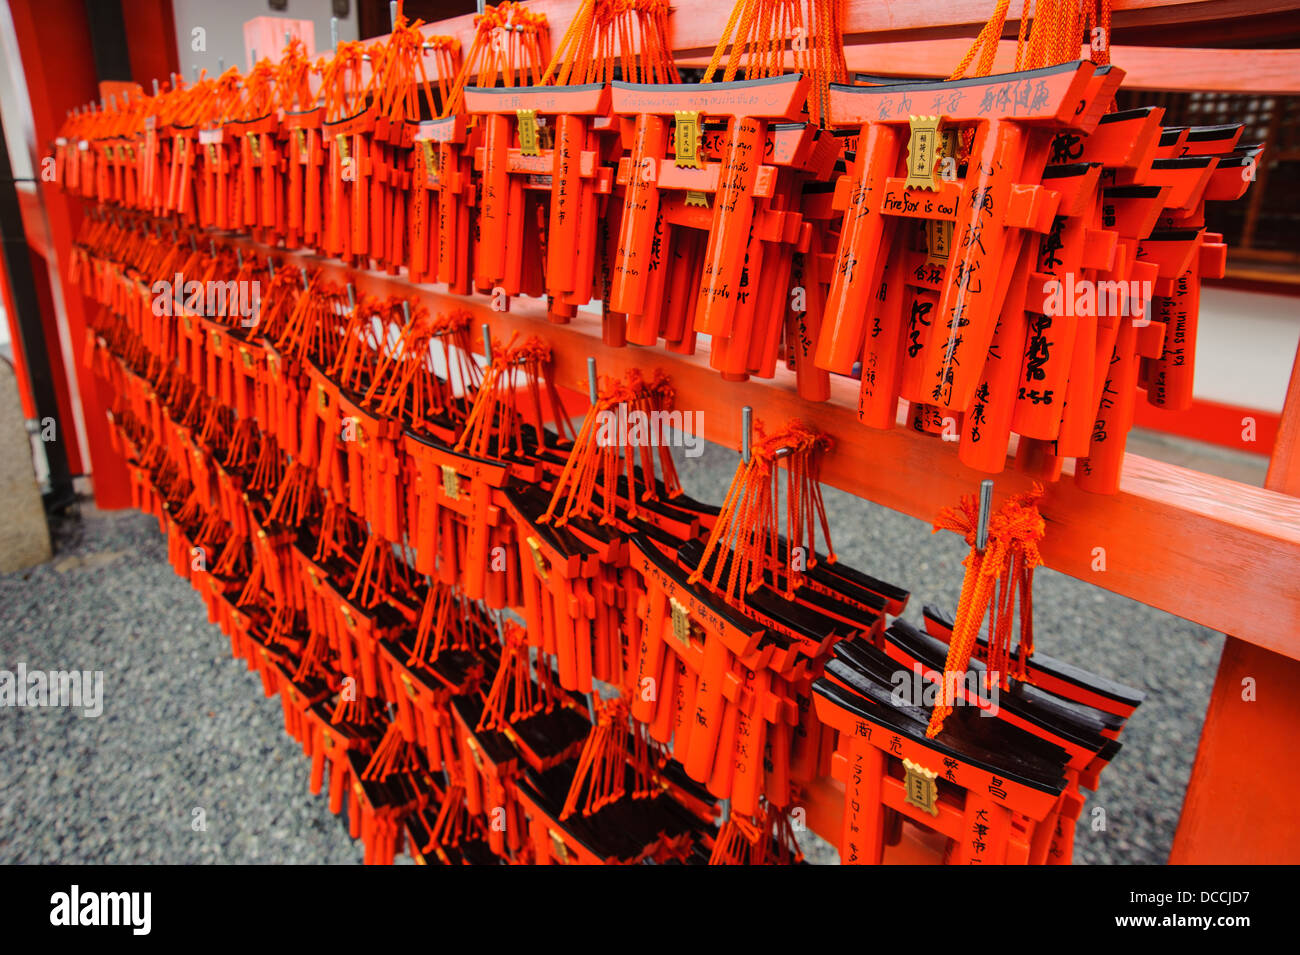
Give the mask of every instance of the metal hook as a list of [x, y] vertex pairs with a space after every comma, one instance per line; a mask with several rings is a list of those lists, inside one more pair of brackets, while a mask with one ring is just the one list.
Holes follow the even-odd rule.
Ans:
[[588, 357], [587, 362], [588, 384], [589, 396], [590, 404], [595, 405], [598, 401], [598, 389], [597, 380], [596, 361], [594, 357]]
[[981, 481], [977, 522], [975, 547], [977, 552], [983, 553], [987, 547], [990, 516], [994, 483], [992, 479], [985, 479]]
[[490, 329], [488, 323], [483, 323], [481, 327], [484, 347], [484, 354], [488, 364], [492, 364], [492, 349]]
[[398, 5], [397, 0], [390, 0], [389, 6], [390, 16], [390, 32], [395, 31], [397, 27], [398, 15]]
[[339, 19], [336, 17], [331, 17], [330, 24], [331, 42], [333, 50], [337, 50], [339, 46]]
[[349, 312], [354, 312], [356, 308], [356, 303], [355, 292], [353, 284], [349, 282], [346, 287], [348, 302], [348, 308]]
[[308, 292], [310, 283], [308, 273], [304, 267], [302, 274], [303, 288], [304, 292]]
[[742, 461], [746, 464], [750, 463], [752, 455], [752, 406], [744, 406], [742, 409]]
[[401, 304], [403, 312], [405, 323], [409, 326], [411, 322], [411, 309], [409, 301], [403, 300]]

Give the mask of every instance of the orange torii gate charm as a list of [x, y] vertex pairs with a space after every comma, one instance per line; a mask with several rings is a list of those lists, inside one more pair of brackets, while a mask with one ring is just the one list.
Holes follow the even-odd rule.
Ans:
[[[548, 228], [546, 232], [545, 287], [554, 313], [567, 317], [591, 300], [591, 283], [596, 260], [600, 195], [609, 195], [612, 185], [611, 171], [601, 165], [597, 129], [609, 130], [610, 89], [601, 83], [572, 86], [468, 87], [463, 93], [467, 112], [481, 117], [485, 130], [482, 146], [476, 152], [476, 167], [483, 171], [482, 203], [479, 215], [480, 256], [476, 264], [476, 285], [503, 289], [508, 296], [521, 293], [525, 279], [526, 238], [536, 235], [536, 223], [527, 218], [525, 191], [549, 193]], [[546, 123], [553, 124], [553, 135], [544, 137]], [[511, 132], [510, 117], [515, 117], [515, 131]]]
[[[711, 206], [711, 223], [697, 295], [696, 330], [728, 339], [732, 333], [758, 199], [771, 197], [775, 188], [777, 170], [763, 162], [768, 123], [773, 120], [798, 120], [810, 80], [797, 74], [769, 79], [719, 84], [613, 84], [613, 112], [635, 119], [621, 224], [609, 298], [610, 309], [634, 317], [644, 312], [654, 272], [667, 267], [667, 256], [655, 247], [662, 217], [677, 206]], [[699, 153], [701, 121], [705, 115], [727, 119], [721, 162], [703, 162]], [[674, 117], [671, 163], [669, 159], [669, 117]]]
[[999, 720], [980, 718], [977, 706], [958, 707], [950, 718], [950, 726], [932, 740], [925, 737], [926, 709], [897, 703], [892, 676], [899, 664], [864, 641], [853, 641], [853, 654], [838, 655], [827, 663], [826, 674], [813, 684], [816, 711], [821, 721], [840, 732], [831, 774], [846, 783], [841, 859], [844, 864], [880, 864], [895, 820], [899, 817], [947, 837], [942, 861], [951, 864], [1042, 864], [1047, 861], [1062, 804], [1068, 753], [1054, 744]]
[[[917, 358], [921, 366], [917, 385], [929, 404], [961, 411], [970, 405], [1026, 229], [1043, 232], [1050, 226], [1055, 205], [1040, 181], [1053, 135], [1063, 128], [1092, 128], [1124, 75], [1112, 67], [1101, 74], [1087, 61], [1036, 70], [949, 82], [830, 88], [831, 115], [837, 124], [861, 126], [853, 177], [843, 182], [845, 219], [816, 357], [818, 366], [843, 375], [861, 358], [868, 365], [863, 349], [870, 302], [892, 253], [896, 224], [904, 218], [953, 223], [952, 232], [929, 226], [931, 257], [944, 262], [928, 338]], [[937, 176], [939, 129], [973, 127], [974, 136], [964, 180]], [[897, 342], [897, 330], [883, 342], [867, 341], [867, 349]], [[920, 116], [939, 116], [937, 124]]]
[[471, 289], [471, 207], [476, 199], [471, 174], [474, 150], [481, 137], [480, 129], [468, 129], [464, 113], [456, 113], [445, 118], [421, 122], [413, 137], [417, 157], [411, 193], [411, 256], [408, 265], [414, 281], [444, 281], [453, 294], [468, 294]]

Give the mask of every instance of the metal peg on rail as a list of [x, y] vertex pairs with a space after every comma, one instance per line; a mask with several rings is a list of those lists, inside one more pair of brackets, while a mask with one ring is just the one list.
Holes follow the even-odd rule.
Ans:
[[348, 302], [348, 309], [349, 313], [355, 312], [356, 308], [356, 303], [355, 292], [353, 284], [349, 282], [346, 287]]
[[160, 85], [158, 80], [155, 76], [152, 81], [152, 86], [153, 94], [155, 97], [159, 95]]
[[272, 280], [275, 278], [275, 268], [274, 261], [268, 256], [267, 263], [267, 268], [269, 276]]
[[981, 480], [977, 521], [975, 547], [977, 552], [983, 553], [987, 547], [990, 516], [994, 483], [992, 479]]
[[251, 54], [252, 66], [256, 67], [258, 60], [257, 52], [256, 48], [252, 48], [250, 51]]
[[587, 357], [588, 386], [590, 403], [594, 406], [598, 401], [598, 389], [596, 365], [596, 361], [594, 357]]
[[337, 51], [339, 44], [339, 21], [338, 17], [331, 17], [330, 24], [331, 46], [333, 50]]
[[397, 0], [390, 0], [389, 4], [390, 20], [390, 32], [395, 32], [398, 20], [398, 4]]
[[492, 362], [492, 351], [490, 327], [487, 323], [483, 323], [481, 327], [483, 340], [484, 354], [487, 364], [490, 366]]
[[403, 300], [401, 304], [405, 323], [408, 327], [411, 322], [411, 307], [409, 301]]
[[742, 406], [742, 444], [741, 449], [742, 461], [746, 464], [750, 463], [752, 452], [752, 406]]

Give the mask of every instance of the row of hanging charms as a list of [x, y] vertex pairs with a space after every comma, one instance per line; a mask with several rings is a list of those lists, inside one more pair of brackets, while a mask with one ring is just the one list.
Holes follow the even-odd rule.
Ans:
[[[533, 861], [789, 861], [797, 858], [791, 811], [800, 790], [836, 767], [863, 760], [860, 693], [881, 692], [884, 660], [922, 659], [939, 685], [980, 657], [987, 679], [1009, 693], [1038, 684], [999, 724], [945, 704], [906, 710], [889, 753], [903, 752], [912, 819], [938, 812], [931, 767], [942, 753], [948, 781], [968, 789], [993, 767], [995, 784], [1037, 772], [1035, 786], [989, 784], [992, 801], [967, 806], [1004, 820], [989, 860], [1068, 861], [1082, 787], [1094, 789], [1127, 713], [1098, 709], [1077, 676], [1068, 688], [1033, 661], [1029, 582], [1043, 525], [1030, 501], [1012, 500], [994, 517], [981, 544], [973, 502], [944, 520], [974, 547], [955, 622], [927, 614], [930, 643], [898, 619], [908, 594], [842, 564], [831, 549], [817, 471], [828, 442], [798, 422], [751, 443], [720, 510], [681, 495], [671, 460], [600, 437], [608, 422], [671, 409], [671, 384], [635, 375], [600, 388], [577, 439], [539, 427], [564, 412], [538, 407], [548, 354], [538, 341], [497, 347], [471, 401], [465, 316], [428, 317], [398, 302], [371, 300], [293, 269], [245, 259], [240, 249], [161, 235], [142, 220], [89, 217], [73, 268], [103, 308], [86, 355], [119, 395], [112, 418], [140, 506], [159, 517], [175, 568], [193, 582], [270, 693], [280, 692], [288, 727], [314, 761], [312, 790], [319, 791], [328, 765], [333, 807], [346, 795], [370, 861], [388, 861], [409, 836], [422, 858]], [[265, 320], [249, 327], [232, 310], [177, 303], [174, 315], [157, 308], [153, 279], [179, 270], [216, 280], [264, 268], [274, 272]], [[871, 861], [875, 850], [861, 844], [872, 777], [854, 773], [841, 850], [847, 861]], [[618, 820], [641, 835], [594, 856], [587, 825]], [[495, 528], [516, 556], [486, 576], [477, 544]], [[1069, 701], [1077, 727], [1030, 715], [1047, 693]], [[940, 825], [949, 862], [980, 852]], [[521, 607], [526, 626], [500, 625], [484, 607]], [[726, 824], [714, 834], [715, 797], [731, 801]], [[616, 692], [581, 704], [599, 682]], [[439, 347], [445, 375], [427, 375]], [[1012, 648], [1012, 617], [1019, 611], [1021, 640]], [[991, 640], [975, 637], [989, 613]]]
[[[831, 122], [859, 131], [852, 167], [836, 184], [835, 206], [844, 212], [813, 359], [818, 367], [843, 374], [860, 369], [859, 417], [872, 428], [893, 428], [900, 396], [908, 402], [908, 426], [956, 442], [962, 463], [991, 474], [1004, 468], [1010, 434], [1019, 435], [1018, 465], [1040, 479], [1057, 480], [1066, 458], [1075, 458], [1075, 482], [1089, 492], [1115, 492], [1139, 383], [1156, 406], [1182, 410], [1189, 406], [1200, 278], [1222, 276], [1226, 252], [1221, 235], [1205, 231], [1204, 202], [1240, 198], [1250, 182], [1260, 147], [1236, 148], [1243, 126], [1162, 128], [1160, 107], [1110, 112], [1123, 72], [1107, 63], [1108, 7], [1094, 21], [1074, 3], [1038, 3], [1031, 31], [1023, 14], [1015, 72], [988, 76], [1008, 4], [1005, 0], [952, 79], [945, 82], [831, 88]], [[1094, 26], [1104, 41], [1095, 63], [1075, 59]], [[980, 77], [960, 78], [978, 52]]]
[[[277, 66], [261, 60], [245, 79], [235, 70], [72, 116], [55, 147], [56, 168], [65, 187], [105, 202], [311, 248], [349, 261], [492, 296], [500, 308], [515, 294], [546, 295], [552, 320], [564, 322], [595, 297], [603, 301], [604, 339], [692, 353], [699, 333], [710, 337], [710, 364], [729, 380], [772, 376], [783, 354], [804, 399], [825, 400], [832, 372], [860, 378], [859, 414], [868, 427], [891, 428], [904, 398], [910, 427], [955, 442], [963, 464], [992, 474], [1004, 468], [1009, 436], [1019, 435], [1018, 465], [1042, 479], [1055, 480], [1069, 457], [1081, 488], [1114, 492], [1139, 386], [1153, 405], [1181, 410], [1190, 404], [1200, 279], [1223, 272], [1225, 246], [1205, 225], [1205, 201], [1238, 198], [1247, 186], [1261, 149], [1237, 146], [1241, 127], [1164, 129], [1160, 108], [1108, 113], [1123, 72], [1108, 64], [1108, 8], [1046, 0], [1022, 11], [1014, 72], [989, 77], [1010, 2], [1003, 0], [949, 82], [845, 86], [841, 3], [738, 0], [701, 84], [680, 84], [669, 51], [666, 6], [659, 0], [625, 3], [585, 0], [547, 64], [544, 19], [515, 4], [486, 8], [463, 64], [455, 40], [426, 36], [401, 17], [385, 43], [340, 45], [332, 58], [311, 65], [293, 40]], [[1075, 61], [1082, 42], [1101, 31], [1093, 62]]]
[[[87, 218], [74, 255], [74, 275], [103, 307], [85, 349], [86, 360], [114, 386], [114, 438], [127, 458], [136, 504], [159, 518], [175, 568], [193, 582], [241, 655], [285, 705], [286, 725], [313, 759], [313, 791], [319, 791], [328, 768], [333, 808], [346, 797], [371, 861], [388, 861], [409, 836], [431, 854], [488, 851], [520, 861], [591, 859], [584, 820], [635, 815], [642, 842], [610, 845], [608, 861], [714, 857], [716, 802], [694, 779], [714, 774], [684, 765], [687, 737], [631, 720], [630, 699], [644, 608], [626, 542], [635, 521], [656, 520], [663, 562], [674, 549], [663, 542], [699, 537], [712, 510], [682, 497], [670, 456], [634, 452], [586, 472], [581, 451], [592, 443], [540, 425], [565, 420], [546, 374], [549, 353], [536, 339], [493, 347], [485, 374], [470, 362], [467, 315], [432, 316], [399, 300], [378, 300], [234, 247], [161, 231], [144, 218], [96, 213]], [[774, 765], [740, 802], [781, 849], [772, 858], [797, 857], [783, 820], [799, 779], [812, 778], [824, 748], [795, 744], [796, 702], [772, 674], [772, 691], [737, 702], [752, 717], [786, 725], [757, 749], [741, 714], [739, 749]], [[256, 323], [230, 301], [215, 306], [198, 294], [159, 297], [158, 283], [177, 274], [204, 277], [198, 286], [266, 279], [268, 291]], [[621, 404], [650, 417], [671, 408], [671, 386], [660, 376], [620, 386], [602, 410]], [[489, 607], [518, 607], [528, 627], [497, 627]], [[721, 767], [736, 762], [726, 735], [708, 751]], [[597, 505], [619, 533], [607, 538], [590, 525]], [[563, 500], [572, 503], [553, 527], [544, 511]], [[582, 705], [595, 680], [614, 695]], [[666, 698], [695, 706], [684, 680]], [[658, 622], [670, 632], [685, 619], [676, 611]], [[499, 830], [489, 825], [499, 807], [509, 821]], [[790, 671], [796, 660], [786, 652], [778, 669]], [[791, 779], [785, 749], [802, 775]]]
[[[394, 543], [415, 544], [417, 567], [498, 606], [525, 604], [529, 625], [525, 641], [557, 659], [556, 680], [563, 689], [589, 693], [592, 679], [628, 685], [630, 646], [638, 674], [671, 689], [642, 719], [651, 741], [671, 745], [687, 776], [734, 802], [741, 816], [756, 820], [789, 803], [793, 783], [810, 781], [823, 765], [830, 739], [812, 718], [807, 689], [838, 640], [879, 642], [886, 612], [898, 612], [907, 595], [816, 556], [814, 526], [825, 526], [815, 469], [825, 441], [794, 425], [750, 454], [721, 512], [683, 513], [664, 506], [650, 469], [606, 452], [592, 456], [590, 428], [575, 446], [539, 427], [544, 417], [563, 421], [553, 395], [548, 415], [536, 403], [548, 354], [541, 342], [511, 342], [494, 354], [472, 405], [440, 390], [424, 359], [439, 331], [465, 335], [464, 321], [432, 322], [395, 302], [358, 302], [353, 293], [265, 264], [276, 304], [257, 336], [205, 312], [182, 310], [180, 323], [145, 318], [142, 276], [199, 273], [206, 281], [259, 269], [240, 249], [201, 249], [193, 237], [165, 236], [119, 216], [94, 218], [77, 264], [98, 270], [96, 291], [136, 322], [134, 345], [150, 341], [165, 354], [133, 370], [189, 378], [165, 381], [169, 408], [193, 428], [201, 394], [212, 393], [227, 411], [208, 406], [198, 438], [223, 450], [225, 467], [253, 461], [254, 430], [241, 407], [290, 450], [282, 460], [264, 444], [254, 458], [268, 492], [266, 511], [231, 512], [226, 522], [245, 527], [228, 569], [248, 571], [236, 605], [252, 605], [264, 591], [273, 642], [300, 653], [295, 676], [318, 675], [327, 644], [370, 697], [384, 692], [379, 647], [403, 628], [376, 611], [386, 605], [410, 626], [416, 617], [408, 562], [394, 559]], [[604, 705], [566, 789], [560, 821], [574, 813], [585, 786], [584, 815], [647, 793], [643, 764], [631, 789], [608, 778], [621, 753], [644, 751], [608, 728], [626, 719], [623, 706]], [[215, 533], [207, 494], [156, 440], [136, 453], [165, 512], [170, 536], [181, 542]], [[483, 584], [484, 551], [491, 523], [489, 500], [519, 539], [520, 580], [508, 573], [504, 594]], [[630, 381], [593, 400], [593, 415], [665, 396], [663, 384]], [[369, 781], [411, 766], [389, 728], [359, 775]], [[426, 652], [451, 603], [431, 586], [415, 629], [418, 653]], [[612, 536], [586, 523], [598, 489]], [[775, 510], [782, 465], [787, 475], [785, 535]], [[116, 270], [125, 261], [139, 285], [123, 300]], [[344, 560], [347, 596], [323, 583], [341, 573], [328, 560]], [[969, 624], [960, 622], [953, 653], [969, 656]], [[294, 547], [294, 528], [319, 527], [309, 548]], [[457, 724], [486, 731], [485, 717], [456, 710]], [[483, 744], [466, 738], [465, 749], [484, 772]], [[1000, 667], [1009, 650], [1000, 637], [987, 656]], [[721, 615], [700, 588], [704, 580], [729, 611]], [[122, 427], [137, 442], [149, 413]], [[403, 454], [391, 424], [415, 424], [418, 434], [402, 434]], [[549, 504], [527, 488], [555, 485]], [[483, 787], [503, 788], [496, 763]], [[298, 614], [308, 621], [306, 639], [295, 638]], [[192, 450], [192, 439], [177, 433], [175, 448]], [[628, 596], [637, 593], [635, 621], [628, 620]], [[665, 497], [676, 484], [663, 462]], [[155, 400], [135, 387], [136, 405]], [[520, 394], [534, 397], [532, 409], [520, 408]], [[409, 492], [400, 509], [396, 487]]]

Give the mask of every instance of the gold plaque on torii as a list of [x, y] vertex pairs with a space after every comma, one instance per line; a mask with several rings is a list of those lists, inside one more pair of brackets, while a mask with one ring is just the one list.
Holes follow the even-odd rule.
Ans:
[[700, 156], [700, 138], [701, 120], [699, 111], [675, 111], [674, 162], [678, 168], [703, 168]]
[[904, 187], [937, 191], [940, 187], [940, 179], [937, 164], [943, 153], [944, 142], [940, 132], [944, 117], [937, 115], [911, 115], [907, 160], [907, 174]]
[[540, 156], [536, 109], [516, 109], [520, 145], [520, 154], [527, 156]]
[[905, 772], [904, 787], [904, 802], [934, 816], [938, 815], [937, 802], [938, 796], [936, 779], [938, 772], [928, 770], [906, 758], [902, 760]]

